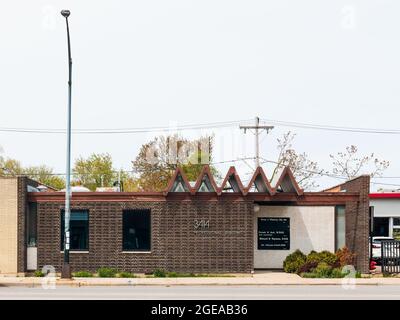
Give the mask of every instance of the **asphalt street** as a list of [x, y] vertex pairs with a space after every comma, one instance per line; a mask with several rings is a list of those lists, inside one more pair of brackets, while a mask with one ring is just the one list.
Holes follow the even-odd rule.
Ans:
[[175, 299], [179, 300], [194, 299], [214, 299], [212, 300], [227, 299], [231, 300], [240, 299], [264, 300], [285, 299], [293, 299], [297, 300], [312, 299], [324, 300], [331, 299], [400, 299], [400, 286], [394, 285], [359, 285], [354, 288], [344, 288], [338, 285], [297, 285], [275, 286], [267, 286], [118, 286], [96, 287], [75, 287], [59, 286], [54, 289], [44, 289], [40, 287], [31, 288], [19, 286], [13, 287], [0, 287], [0, 300], [13, 299], [32, 299], [47, 300], [70, 299], [88, 300], [109, 299], [137, 299], [152, 300]]

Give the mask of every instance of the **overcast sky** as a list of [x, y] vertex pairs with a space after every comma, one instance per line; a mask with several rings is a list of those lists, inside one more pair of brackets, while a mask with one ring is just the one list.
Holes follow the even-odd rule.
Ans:
[[[1, 108], [0, 127], [49, 128], [64, 129], [66, 124], [67, 86], [67, 57], [65, 22], [58, 12], [66, 8], [71, 10], [70, 23], [73, 60], [73, 128], [128, 128], [178, 125], [252, 119], [257, 115], [261, 118], [341, 126], [400, 129], [400, 36], [400, 2], [384, 0], [336, 1], [302, 1], [168, 0], [134, 1], [103, 0], [68, 1], [2, 0], [0, 12], [0, 104]], [[349, 144], [358, 145], [362, 153], [373, 152], [392, 163], [384, 176], [400, 176], [399, 135], [344, 133], [291, 128], [297, 135], [295, 146], [298, 151], [304, 151], [322, 167], [330, 169], [329, 154], [342, 150]], [[65, 172], [65, 136], [61, 134], [0, 133], [0, 144], [3, 149], [3, 155], [19, 159], [25, 165], [47, 164], [59, 172]], [[73, 157], [86, 156], [93, 152], [110, 152], [117, 168], [131, 169], [130, 161], [135, 157], [141, 145], [155, 134], [73, 135]], [[221, 161], [253, 156], [254, 137], [233, 128], [214, 130], [217, 142], [215, 160]], [[262, 156], [273, 160], [276, 156], [276, 138], [290, 128], [277, 126], [268, 136], [262, 135]], [[338, 179], [320, 178], [321, 187], [337, 184]], [[237, 164], [244, 177], [251, 171], [244, 163]], [[205, 131], [185, 131], [184, 135], [196, 137]], [[400, 179], [381, 179], [376, 181], [400, 184]], [[220, 166], [223, 172], [230, 164]]]

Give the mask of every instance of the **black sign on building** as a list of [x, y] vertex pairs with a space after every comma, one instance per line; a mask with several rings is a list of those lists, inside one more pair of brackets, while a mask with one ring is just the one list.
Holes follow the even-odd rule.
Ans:
[[290, 218], [270, 217], [259, 217], [258, 220], [258, 250], [290, 250]]

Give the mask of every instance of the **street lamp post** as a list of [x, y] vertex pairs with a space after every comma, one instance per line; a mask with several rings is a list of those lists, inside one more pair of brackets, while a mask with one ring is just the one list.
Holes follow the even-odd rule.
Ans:
[[70, 178], [71, 164], [70, 166], [71, 158], [71, 97], [72, 75], [72, 63], [70, 41], [68, 18], [70, 14], [70, 10], [61, 10], [61, 16], [65, 17], [67, 30], [68, 50], [68, 65], [69, 69], [68, 92], [68, 102], [67, 125], [67, 148], [66, 171], [66, 182], [65, 201], [64, 224], [65, 227], [64, 232], [64, 257], [61, 277], [67, 279], [71, 278], [71, 272], [69, 260], [70, 242], [70, 216], [71, 212], [70, 207], [71, 193]]

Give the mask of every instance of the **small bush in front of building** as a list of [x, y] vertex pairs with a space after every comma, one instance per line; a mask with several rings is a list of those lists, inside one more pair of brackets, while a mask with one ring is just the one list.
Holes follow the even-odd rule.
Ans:
[[[351, 271], [345, 272], [344, 273], [342, 268], [333, 268], [326, 263], [322, 262], [318, 264], [318, 266], [311, 272], [307, 272], [299, 274], [304, 278], [343, 278], [347, 276], [350, 272]], [[360, 273], [358, 271], [355, 275], [355, 279], [360, 277]]]
[[314, 273], [320, 278], [330, 278], [333, 269], [332, 268], [328, 263], [324, 262], [320, 262], [313, 272]]
[[104, 267], [100, 268], [99, 268], [97, 272], [99, 277], [106, 278], [114, 278], [116, 276], [117, 272], [117, 270], [112, 268]]
[[87, 271], [78, 271], [73, 273], [72, 272], [73, 277], [93, 277], [93, 274], [91, 272]]
[[36, 270], [34, 273], [34, 277], [43, 277], [46, 275], [40, 270]]
[[339, 265], [342, 267], [346, 265], [354, 265], [355, 258], [355, 254], [353, 253], [352, 253], [346, 246], [342, 248], [338, 250], [337, 250], [335, 254], [339, 262]]
[[162, 269], [155, 269], [153, 273], [153, 276], [156, 277], [166, 277], [167, 275], [167, 273]]
[[348, 272], [342, 272], [342, 268], [333, 268], [331, 272], [331, 276], [329, 277], [334, 278], [343, 278], [350, 273]]
[[284, 271], [288, 273], [298, 273], [298, 272], [302, 266], [306, 263], [306, 255], [303, 253], [298, 249], [297, 250], [287, 256], [283, 263]]
[[119, 272], [118, 275], [118, 277], [123, 278], [134, 278], [137, 276], [133, 273], [129, 272], [122, 271], [124, 272]]
[[325, 251], [318, 252], [312, 251], [307, 255], [306, 262], [310, 263], [313, 262], [318, 264], [322, 262], [326, 263], [330, 266], [337, 266], [338, 258], [335, 254], [325, 250]]
[[318, 262], [312, 261], [311, 262], [307, 262], [305, 263], [299, 268], [298, 273], [300, 274], [304, 273], [308, 273], [313, 272], [318, 265]]
[[176, 272], [169, 272], [165, 275], [168, 277], [174, 278], [179, 277], [183, 277], [186, 275], [184, 274], [180, 274]]

